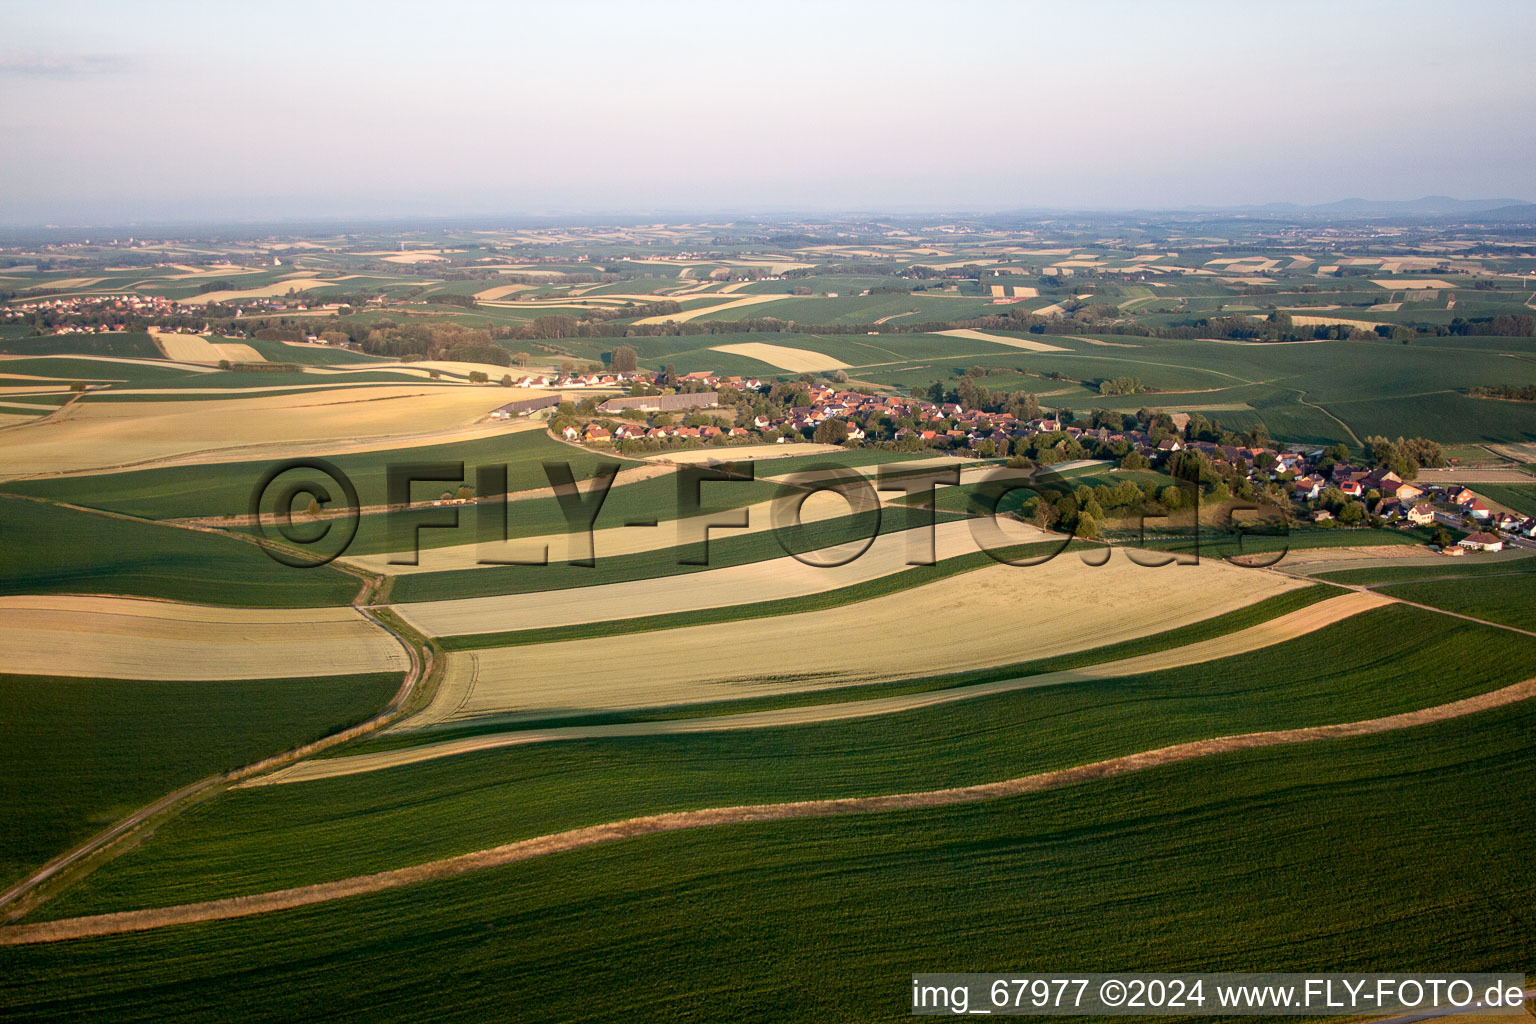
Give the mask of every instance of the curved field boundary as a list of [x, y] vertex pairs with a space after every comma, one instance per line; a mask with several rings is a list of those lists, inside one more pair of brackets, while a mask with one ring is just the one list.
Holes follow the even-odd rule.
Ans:
[[[296, 748], [270, 756], [258, 762], [191, 783], [126, 816], [101, 833], [58, 856], [0, 893], [0, 909], [10, 921], [18, 918], [49, 897], [37, 890], [52, 879], [94, 869], [93, 858], [121, 853], [121, 841], [128, 840], [148, 824], [161, 820], [230, 784], [367, 735], [392, 722], [408, 705], [420, 680], [430, 675], [433, 666], [431, 649], [419, 649], [397, 633], [367, 607], [358, 607], [359, 613], [392, 636], [405, 651], [410, 665], [398, 690], [384, 709], [371, 719]], [[373, 583], [365, 583], [359, 600], [369, 593]]]
[[1079, 766], [971, 786], [889, 795], [715, 808], [651, 815], [560, 832], [404, 868], [272, 892], [161, 908], [121, 912], [0, 928], [0, 945], [23, 945], [147, 930], [176, 925], [229, 919], [294, 908], [445, 878], [617, 840], [710, 826], [931, 808], [1017, 796], [1112, 777], [1212, 755], [1318, 740], [1348, 738], [1426, 725], [1520, 702], [1536, 695], [1536, 678], [1480, 695], [1411, 712], [1347, 723], [1235, 735], [1174, 745]]
[[[1070, 349], [1042, 342], [969, 329], [951, 329], [937, 332], [939, 335], [986, 342], [1036, 352], [1066, 352]], [[1036, 315], [1045, 315], [1040, 311], [1036, 311]]]
[[686, 719], [561, 727], [472, 736], [411, 747], [302, 762], [243, 783], [243, 787], [300, 782], [369, 772], [473, 752], [527, 744], [565, 740], [660, 735], [812, 724], [889, 714], [1022, 689], [1066, 684], [1153, 672], [1238, 655], [1299, 637], [1367, 610], [1390, 603], [1390, 598], [1358, 591], [1309, 606], [1246, 629], [1185, 646], [1080, 668], [894, 696]]

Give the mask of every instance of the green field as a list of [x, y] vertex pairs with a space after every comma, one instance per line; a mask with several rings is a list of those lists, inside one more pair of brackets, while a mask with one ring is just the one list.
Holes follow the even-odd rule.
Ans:
[[[909, 794], [989, 783], [1247, 733], [1345, 723], [1437, 707], [1536, 679], [1536, 558], [1530, 553], [1279, 564], [1299, 585], [1224, 614], [1193, 620], [1186, 574], [1167, 572], [1153, 597], [1113, 593], [1101, 574], [1001, 602], [980, 552], [773, 602], [686, 577], [867, 538], [872, 517], [843, 515], [786, 534], [715, 528], [706, 549], [669, 547], [573, 562], [390, 575], [282, 566], [251, 540], [250, 490], [280, 460], [263, 460], [0, 482], [0, 595], [105, 594], [246, 608], [369, 605], [427, 671], [407, 713], [490, 650], [509, 666], [573, 640], [540, 708], [368, 735], [318, 753], [316, 764], [357, 774], [209, 792], [48, 886], [20, 924], [250, 895], [395, 869], [553, 833], [670, 811]], [[1535, 462], [1536, 402], [1474, 398], [1473, 389], [1536, 386], [1531, 215], [1288, 214], [1280, 204], [1255, 212], [915, 212], [796, 218], [722, 214], [694, 224], [527, 213], [497, 224], [444, 215], [412, 227], [342, 218], [308, 227], [210, 225], [192, 237], [86, 242], [72, 225], [12, 229], [0, 243], [0, 362], [11, 438], [41, 445], [54, 427], [21, 422], [76, 401], [118, 418], [159, 404], [423, 381], [383, 363], [446, 358], [461, 344], [492, 344], [536, 369], [610, 362], [632, 347], [642, 370], [703, 371], [901, 396], [959, 392], [966, 408], [1016, 407], [1025, 391], [1053, 414], [1184, 412], [1306, 452], [1341, 442], [1367, 467], [1370, 435], [1432, 438], [1462, 468]], [[914, 971], [1536, 971], [1536, 888], [1525, 812], [1536, 803], [1536, 698], [1433, 725], [1186, 759], [1002, 800], [891, 800], [907, 809], [715, 825], [625, 839], [251, 918], [0, 949], [0, 1020], [729, 1021], [819, 1024], [906, 1020]], [[315, 677], [218, 682], [0, 676], [0, 889], [169, 791], [371, 718], [399, 691], [401, 673]], [[543, 430], [330, 457], [365, 506], [349, 556], [566, 533], [571, 525], [543, 465], [565, 462], [583, 482], [603, 463], [646, 464], [560, 442]], [[817, 690], [821, 638], [743, 659], [738, 689], [675, 693], [669, 706], [626, 707], [594, 659], [631, 634], [659, 653], [612, 672], [665, 675], [687, 627], [712, 624], [723, 646], [755, 635], [737, 625], [895, 600], [918, 609], [930, 589], [964, 601], [964, 645], [1000, 635], [1007, 653]], [[1013, 558], [1138, 546], [1208, 559], [1318, 547], [1424, 549], [1432, 530], [1292, 523], [1288, 535], [1216, 527], [1218, 507], [1195, 529], [1094, 515], [1101, 539], [1014, 546]], [[946, 451], [874, 438], [865, 447], [761, 461], [701, 490], [705, 515], [801, 494], [767, 478], [835, 466], [874, 480]], [[147, 333], [67, 333], [116, 321], [224, 335], [343, 332], [352, 348], [247, 341], [270, 363], [344, 367], [342, 375], [172, 367]], [[423, 639], [408, 604], [507, 594], [578, 608], [585, 588], [624, 583], [631, 600], [547, 619], [562, 625]], [[462, 462], [465, 473], [412, 488], [423, 504], [500, 465], [516, 501], [383, 512], [389, 466]], [[674, 543], [680, 473], [614, 487], [592, 526]], [[879, 508], [880, 534], [1033, 509], [1017, 489], [995, 511], [976, 485], [940, 487], [932, 510], [896, 500]], [[1267, 647], [1236, 633], [1346, 594], [1360, 585], [1397, 600]], [[1102, 679], [1054, 675], [1225, 637], [1237, 656]], [[1155, 602], [1175, 628], [1107, 645], [1083, 625], [1134, 600]], [[228, 306], [120, 304], [122, 292], [178, 300], [317, 279], [306, 296]], [[1282, 341], [1280, 309], [1384, 329], [1353, 340]], [[809, 350], [846, 366], [807, 375], [717, 348], [742, 342]], [[1158, 469], [1121, 472], [1108, 462], [1066, 471], [1071, 487], [1172, 482]], [[1536, 479], [1472, 487], [1498, 506], [1536, 516]], [[702, 315], [685, 322], [639, 324], [647, 297]], [[1042, 658], [1036, 632], [1077, 627], [1069, 653]], [[1036, 298], [994, 305], [990, 284], [1037, 288]], [[899, 652], [925, 624], [905, 619], [885, 642]], [[503, 746], [452, 755], [439, 745], [478, 737]], [[529, 285], [492, 303], [459, 303], [499, 285]], [[747, 413], [798, 403], [780, 386]], [[425, 757], [381, 769], [346, 757]], [[408, 249], [443, 254], [421, 263], [389, 262]]]
[[1444, 579], [1431, 582], [1405, 583], [1382, 587], [1381, 592], [1390, 596], [1530, 631], [1536, 631], [1536, 574], [1528, 571], [1507, 575], [1487, 575], [1464, 579]]
[[1317, 580], [1346, 584], [1372, 584], [1410, 582], [1439, 578], [1495, 576], [1518, 573], [1529, 574], [1536, 573], [1536, 556], [1507, 549], [1496, 557], [1478, 556], [1476, 562], [1465, 556], [1454, 560], [1446, 560], [1444, 564], [1424, 566], [1380, 566], [1371, 568], [1339, 570], [1315, 574]]
[[[352, 556], [410, 549], [412, 533], [418, 535], [421, 549], [501, 539], [501, 523], [485, 524], [479, 508], [463, 506], [443, 509], [433, 507], [397, 512], [362, 515], [357, 535], [348, 552]], [[679, 479], [671, 474], [612, 487], [593, 524], [595, 529], [615, 528], [642, 521], [668, 522], [679, 518]], [[547, 490], [550, 494], [505, 504], [505, 536], [510, 538], [567, 533], [571, 524], [537, 462], [529, 462], [526, 469], [531, 486]], [[771, 483], [736, 479], [724, 481], [704, 481], [701, 486], [701, 514], [735, 508], [774, 498], [783, 488]], [[417, 500], [436, 496], [437, 488], [452, 489], [452, 485], [418, 484]], [[457, 512], [457, 526], [436, 528], [424, 524], [450, 521]], [[572, 462], [581, 462], [580, 452], [562, 444], [561, 449], [572, 454]], [[676, 536], [670, 532], [659, 536]]]
[[973, 318], [996, 310], [989, 297], [969, 297], [916, 293], [909, 295], [880, 294], [861, 296], [839, 292], [837, 297], [817, 296], [789, 297], [782, 300], [704, 314], [696, 319], [705, 322], [713, 320], [736, 321], [751, 319], [773, 318], [805, 324], [870, 324], [889, 318], [888, 322], [912, 322], [919, 323]]
[[[274, 462], [251, 461], [170, 467], [119, 473], [15, 482], [3, 486], [11, 492], [155, 519], [248, 514], [251, 492]], [[477, 467], [506, 465], [508, 488], [513, 492], [550, 488], [542, 463], [549, 460], [569, 465], [576, 480], [588, 479], [599, 464], [616, 463], [623, 467], [639, 464], [615, 455], [599, 455], [552, 439], [544, 431], [523, 431], [469, 441], [330, 456], [326, 459], [351, 478], [365, 507], [387, 503], [387, 472], [390, 465], [433, 462], [464, 462], [467, 482], [473, 487]], [[420, 484], [414, 492], [417, 500], [437, 496], [432, 484]], [[466, 509], [465, 518], [473, 518], [473, 509]]]
[[[40, 356], [66, 353], [70, 354], [163, 359], [163, 355], [148, 334], [124, 332], [66, 336], [12, 337], [0, 340], [0, 353], [24, 356]], [[7, 360], [5, 372], [18, 372], [8, 369], [12, 364]]]
[[1474, 485], [1476, 491], [1487, 498], [1508, 508], [1512, 511], [1523, 516], [1536, 518], [1536, 483], [1530, 484], [1478, 484]]
[[[132, 386], [160, 387], [170, 383], [214, 375], [167, 364], [159, 365], [147, 362], [124, 362], [111, 358], [93, 358], [89, 355], [41, 355], [25, 356], [0, 362], [0, 373], [56, 378], [63, 384], [79, 381], [90, 382], [117, 382]], [[35, 381], [34, 384], [46, 384], [46, 381]]]
[[0, 773], [7, 781], [0, 795], [0, 886], [167, 792], [212, 774], [248, 764], [372, 717], [401, 685], [398, 673], [347, 676], [206, 682], [181, 682], [0, 675], [0, 703], [5, 709], [6, 742], [0, 746]]
[[[315, 1006], [371, 1020], [477, 1020], [532, 1003], [546, 1019], [697, 1021], [702, 997], [713, 1019], [907, 1020], [910, 975], [918, 964], [956, 970], [1060, 970], [1063, 963], [1091, 963], [1106, 970], [1272, 969], [1390, 971], [1407, 962], [1436, 962], [1448, 970], [1531, 970], [1533, 923], [1506, 910], [1536, 901], [1519, 822], [1508, 809], [1536, 801], [1535, 711], [1523, 705], [1407, 732], [1239, 753], [1025, 797], [937, 810], [718, 828], [610, 844], [421, 886], [251, 919], [64, 944], [0, 949], [0, 1004], [11, 1017], [34, 1019], [224, 1019], [233, 1000], [252, 1021], [307, 1017]], [[593, 997], [593, 974], [602, 976], [604, 998]], [[432, 985], [421, 984], [422, 964], [431, 963]]]
[[295, 607], [347, 604], [357, 592], [361, 581], [330, 567], [300, 570], [279, 564], [253, 544], [199, 532], [58, 507], [18, 498], [0, 498], [0, 594], [75, 593], [139, 596], [220, 605]]
[[[162, 828], [131, 857], [114, 862], [43, 912], [61, 916], [262, 891], [399, 866], [568, 828], [666, 810], [920, 790], [993, 781], [1201, 738], [1375, 717], [1453, 700], [1528, 678], [1536, 667], [1536, 647], [1516, 635], [1401, 607], [1388, 607], [1253, 654], [1141, 676], [1016, 691], [870, 719], [783, 728], [564, 742], [467, 754], [373, 773], [233, 792]], [[1296, 664], [1319, 665], [1319, 670], [1299, 677]], [[174, 865], [199, 864], [193, 875]]]

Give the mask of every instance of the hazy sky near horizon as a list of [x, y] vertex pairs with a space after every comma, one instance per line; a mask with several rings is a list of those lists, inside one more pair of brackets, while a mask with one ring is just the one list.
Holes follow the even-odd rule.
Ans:
[[560, 212], [1117, 208], [1454, 196], [1536, 200], [1536, 11], [1520, 0], [1457, 5], [1414, 0], [1305, 2], [985, 2], [565, 3], [113, 2], [3, 0], [0, 65], [6, 140], [0, 162], [0, 222], [15, 224]]

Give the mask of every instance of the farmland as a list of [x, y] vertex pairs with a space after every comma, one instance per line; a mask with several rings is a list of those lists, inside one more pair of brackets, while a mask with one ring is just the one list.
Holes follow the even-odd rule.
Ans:
[[101, 593], [206, 603], [263, 607], [297, 607], [346, 604], [358, 590], [358, 581], [328, 566], [299, 575], [274, 562], [253, 545], [224, 537], [102, 515], [15, 498], [0, 498], [0, 514], [7, 530], [32, 539], [28, 544], [8, 543], [0, 547], [0, 593]]
[[[147, 518], [160, 519], [243, 515], [248, 512], [251, 492], [269, 463], [259, 459], [250, 461], [211, 463], [6, 483], [3, 488], [14, 493]], [[463, 462], [470, 481], [480, 465], [507, 466], [507, 487], [512, 493], [545, 489], [549, 484], [541, 462], [551, 460], [569, 465], [576, 480], [586, 480], [600, 463], [617, 463], [622, 467], [635, 465], [628, 460], [604, 457], [557, 442], [541, 432], [525, 431], [445, 444], [429, 444], [356, 453], [327, 454], [327, 460], [352, 479], [365, 505], [384, 505], [387, 500], [386, 475], [390, 463]]]
[[[322, 1000], [382, 1019], [412, 1019], [425, 1010], [456, 1020], [484, 1016], [514, 997], [539, 998], [550, 1015], [687, 1020], [689, 1010], [657, 987], [658, 973], [690, 987], [723, 969], [737, 980], [715, 1005], [723, 1012], [852, 1017], [876, 1007], [889, 1019], [905, 1012], [905, 993], [891, 992], [881, 973], [943, 943], [961, 965], [979, 968], [1002, 960], [1039, 971], [1124, 948], [1116, 964], [1143, 970], [1183, 968], [1194, 945], [1216, 962], [1264, 961], [1283, 969], [1385, 969], [1403, 959], [1441, 957], [1466, 968], [1518, 959], [1533, 940], [1528, 926], [1507, 915], [1489, 925], [1489, 900], [1517, 905], [1533, 899], [1530, 875], [1510, 852], [1513, 827], [1499, 810], [1531, 797], [1530, 710], [1518, 707], [1406, 733], [1236, 755], [1219, 764], [1187, 764], [1099, 784], [1091, 801], [1076, 788], [960, 808], [810, 822], [769, 823], [615, 844], [430, 885], [244, 921], [116, 939], [2, 950], [8, 1012], [30, 1016], [127, 1015], [134, 1008], [195, 1019], [227, 997], [250, 1004], [252, 1019], [292, 1019]], [[1351, 911], [1298, 934], [1316, 890], [1324, 887]], [[576, 992], [600, 963], [616, 996], [596, 1007]], [[413, 989], [423, 959], [431, 959], [442, 990]], [[1404, 771], [1417, 779], [1412, 801], [1398, 799]], [[1159, 885], [1149, 886], [1137, 865], [1159, 863]], [[488, 969], [513, 981], [487, 987], [479, 981]], [[803, 973], [805, 987], [781, 985], [788, 969]], [[1466, 815], [1467, 829], [1440, 828], [1446, 817]], [[1407, 834], [1417, 840], [1411, 853], [1394, 840]], [[693, 940], [712, 950], [707, 962], [697, 956]]]
[[[1010, 692], [862, 720], [727, 732], [575, 740], [467, 754], [375, 772], [237, 790], [199, 818], [165, 829], [144, 850], [141, 868], [126, 860], [47, 913], [63, 916], [256, 892], [375, 871], [564, 829], [664, 810], [924, 790], [992, 781], [1210, 736], [1378, 716], [1483, 692], [1531, 674], [1530, 648], [1491, 629], [1434, 624], [1432, 613], [1386, 608], [1285, 643], [1219, 662]], [[1395, 632], [1411, 625], [1426, 631], [1409, 650], [1428, 665], [1450, 667], [1484, 642], [1501, 655], [1526, 652], [1457, 682], [1435, 673], [1402, 687], [1382, 655], [1396, 648]], [[1338, 697], [1333, 683], [1298, 681], [1283, 667], [1289, 660], [1334, 650], [1344, 629], [1360, 643], [1332, 671], [1354, 681], [1344, 707], [1330, 707]], [[210, 866], [199, 879], [175, 879], [159, 865], [183, 859]], [[893, 724], [907, 740], [899, 746], [885, 741]], [[337, 806], [352, 809], [344, 825], [334, 821]], [[1015, 742], [1026, 731], [1035, 742]]]
[[1531, 600], [1536, 578], [1529, 572], [1467, 579], [1443, 579], [1430, 582], [1405, 583], [1382, 587], [1380, 591], [1390, 596], [1536, 632], [1536, 603]]
[[0, 884], [8, 884], [25, 871], [142, 804], [214, 772], [235, 768], [364, 719], [399, 687], [399, 674], [337, 675], [324, 678], [248, 679], [220, 681], [156, 681], [7, 674], [0, 676], [8, 737], [0, 756], [7, 782], [0, 807], [8, 826], [0, 836]]
[[[417, 727], [448, 721], [470, 721], [498, 714], [540, 712], [569, 707], [603, 710], [762, 694], [964, 670], [1023, 660], [1025, 650], [1040, 657], [1143, 635], [1189, 619], [1216, 615], [1281, 591], [1286, 581], [1215, 563], [1189, 568], [1202, 580], [1178, 585], [1182, 601], [1159, 602], [1173, 584], [1125, 560], [1112, 560], [1091, 588], [1074, 560], [1061, 559], [1027, 570], [998, 565], [897, 595], [841, 609], [641, 636], [621, 636], [451, 656], [436, 704], [410, 723]], [[967, 632], [968, 601], [1007, 606], [1039, 588], [1064, 588], [1077, 614], [1037, 622], [1027, 639], [1004, 630]], [[573, 661], [587, 665], [595, 684], [573, 688], [554, 666]], [[638, 658], [654, 667], [640, 678], [627, 674], [622, 667]], [[899, 627], [911, 645], [893, 649], [886, 637]], [[806, 648], [821, 652], [812, 664], [802, 660]]]
[[[1103, 969], [1534, 969], [1530, 923], [1504, 911], [1536, 897], [1512, 810], [1533, 800], [1536, 658], [1525, 552], [1442, 558], [1402, 512], [1421, 498], [1451, 517], [1460, 473], [1498, 510], [1536, 511], [1519, 466], [1536, 460], [1536, 357], [1525, 228], [1246, 217], [1048, 218], [985, 218], [495, 226], [400, 230], [332, 225], [269, 238], [138, 239], [134, 244], [0, 240], [0, 685], [8, 788], [0, 811], [0, 1017], [170, 1019], [304, 1017], [484, 1019], [541, 994], [540, 1019], [886, 1020], [900, 1016], [914, 963], [954, 970], [1105, 965]], [[275, 489], [252, 519], [252, 487], [287, 462], [319, 460], [339, 479]], [[612, 998], [578, 1004], [571, 987], [596, 976]], [[1265, 523], [1234, 528], [1225, 516], [1248, 505], [1267, 508]], [[1237, 551], [1285, 554], [1273, 568], [1228, 562]], [[902, 484], [943, 471], [933, 496]], [[406, 496], [388, 482], [401, 468], [419, 478]]]

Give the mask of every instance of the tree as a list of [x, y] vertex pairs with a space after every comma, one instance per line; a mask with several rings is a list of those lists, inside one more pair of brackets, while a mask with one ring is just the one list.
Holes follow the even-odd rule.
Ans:
[[455, 497], [460, 500], [468, 500], [473, 497], [473, 489], [467, 485], [459, 487], [455, 493]]
[[1341, 525], [1358, 525], [1364, 522], [1367, 514], [1365, 506], [1360, 501], [1348, 501], [1338, 514], [1338, 520]]
[[532, 358], [531, 354], [525, 351], [521, 351], [514, 354], [514, 361], [520, 366], [526, 367]]
[[487, 383], [489, 379], [488, 374], [483, 371], [475, 370], [468, 373], [468, 378], [471, 383]]
[[1450, 547], [1453, 543], [1453, 539], [1451, 533], [1443, 526], [1438, 526], [1431, 536], [1430, 543], [1443, 549]]
[[615, 347], [611, 354], [610, 365], [611, 369], [618, 372], [634, 372], [638, 367], [638, 359], [636, 351], [633, 347], [625, 345]]
[[513, 379], [509, 374], [503, 376], [500, 381], [501, 386], [506, 387], [513, 387]]
[[306, 509], [306, 514], [312, 517], [320, 515], [321, 507], [319, 501], [312, 495]]
[[819, 425], [814, 432], [813, 438], [816, 443], [827, 444], [842, 444], [847, 440], [848, 430], [845, 422], [837, 419], [828, 419]]
[[1101, 394], [1105, 396], [1138, 394], [1146, 389], [1138, 378], [1130, 376], [1118, 376], [1100, 383], [1099, 389]]

